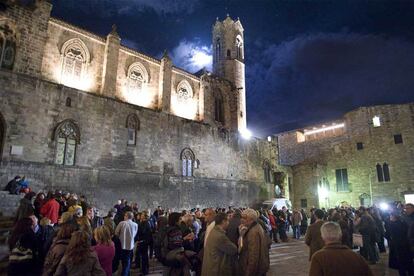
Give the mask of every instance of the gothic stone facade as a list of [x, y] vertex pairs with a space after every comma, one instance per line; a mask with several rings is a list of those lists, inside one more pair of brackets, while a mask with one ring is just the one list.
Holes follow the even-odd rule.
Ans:
[[25, 175], [35, 190], [53, 188], [85, 194], [101, 208], [108, 208], [118, 197], [136, 201], [143, 207], [153, 207], [159, 205], [172, 208], [181, 208], [232, 205], [250, 205], [256, 200], [265, 199], [273, 188], [269, 176], [265, 179], [263, 171], [275, 170], [274, 142], [241, 139], [238, 133], [246, 127], [244, 72], [243, 29], [240, 22], [227, 18], [214, 24], [213, 33], [215, 62], [213, 74], [205, 73], [200, 77], [175, 67], [166, 53], [160, 61], [123, 46], [115, 28], [104, 38], [49, 16], [52, 6], [48, 1], [38, 0], [21, 4], [15, 1], [5, 1], [0, 7], [0, 44], [1, 48], [0, 93], [0, 180], [3, 185], [16, 174]]
[[292, 184], [291, 198], [295, 207], [330, 207], [345, 204], [350, 204], [354, 206], [371, 205], [371, 196], [373, 205], [383, 202], [404, 201], [406, 194], [414, 194], [414, 103], [409, 104], [362, 107], [346, 114], [339, 120], [323, 125], [277, 134], [278, 140], [280, 164], [291, 167], [290, 177]]

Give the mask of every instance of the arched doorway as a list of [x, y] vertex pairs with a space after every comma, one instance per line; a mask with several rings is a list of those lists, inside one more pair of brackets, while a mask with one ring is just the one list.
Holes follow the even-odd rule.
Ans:
[[6, 126], [5, 121], [1, 113], [0, 114], [0, 162], [2, 159], [3, 153], [3, 149], [5, 140]]

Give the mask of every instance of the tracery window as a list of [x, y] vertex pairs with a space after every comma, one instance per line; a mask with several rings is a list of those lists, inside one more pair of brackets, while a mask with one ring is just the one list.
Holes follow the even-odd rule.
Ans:
[[189, 177], [193, 176], [193, 170], [195, 166], [196, 160], [195, 161], [195, 156], [193, 152], [190, 148], [186, 148], [182, 150], [180, 157], [180, 159], [182, 163], [182, 176], [186, 176]]
[[83, 41], [77, 38], [66, 41], [62, 48], [62, 58], [63, 56], [62, 65], [62, 83], [72, 85], [81, 80], [86, 70], [86, 67], [90, 60], [90, 56], [89, 51]]
[[135, 62], [129, 67], [128, 71], [128, 75], [127, 77], [128, 81], [127, 86], [128, 84], [128, 91], [132, 93], [137, 93], [141, 92], [144, 86], [148, 83], [149, 77], [148, 73], [145, 67], [141, 63], [137, 62]]
[[239, 59], [243, 59], [243, 43], [242, 39], [240, 35], [239, 34], [236, 38], [236, 50], [237, 58]]
[[215, 91], [214, 96], [214, 107], [215, 121], [220, 122], [223, 124], [224, 124], [224, 108], [223, 99], [222, 95], [220, 91]]
[[131, 114], [129, 115], [128, 115], [126, 123], [127, 133], [128, 140], [127, 141], [127, 145], [132, 145], [130, 146], [136, 145], [136, 138], [137, 132], [139, 129], [139, 120], [136, 114]]
[[71, 120], [65, 120], [57, 126], [55, 131], [56, 149], [55, 163], [61, 165], [65, 165], [72, 166], [75, 164], [76, 148], [80, 141], [80, 133], [79, 129], [75, 123]]
[[187, 80], [184, 80], [180, 82], [177, 87], [177, 96], [179, 100], [187, 100], [193, 97], [193, 91], [191, 86]]
[[12, 28], [9, 25], [5, 24], [0, 24], [0, 67], [3, 68], [11, 70], [13, 67], [15, 59], [16, 51], [16, 34]]

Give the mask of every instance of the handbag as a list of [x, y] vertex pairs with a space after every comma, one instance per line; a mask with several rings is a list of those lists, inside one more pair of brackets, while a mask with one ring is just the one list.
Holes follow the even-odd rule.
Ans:
[[363, 239], [361, 234], [357, 234], [355, 233], [352, 235], [353, 239], [353, 245], [360, 247], [363, 247]]

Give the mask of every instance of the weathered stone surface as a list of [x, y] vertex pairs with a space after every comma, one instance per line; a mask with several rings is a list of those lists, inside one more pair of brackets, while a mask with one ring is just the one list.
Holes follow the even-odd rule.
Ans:
[[[303, 142], [297, 142], [304, 130], [296, 130], [278, 135], [280, 161], [282, 165], [292, 166], [292, 174], [294, 191], [291, 195], [294, 199], [294, 205], [300, 207], [301, 199], [307, 199], [307, 206], [332, 206], [339, 205], [344, 201], [358, 207], [361, 203], [361, 198], [365, 198], [364, 205], [370, 205], [371, 194], [374, 203], [404, 200], [404, 194], [414, 194], [414, 103], [409, 104], [363, 107], [347, 113], [339, 122], [345, 123], [345, 127], [337, 130], [318, 133]], [[335, 169], [347, 169], [349, 186], [349, 192], [337, 192]], [[379, 183], [376, 168], [377, 164], [383, 165], [385, 163], [389, 164], [390, 181]], [[318, 194], [318, 190], [325, 179], [328, 185], [329, 189], [327, 198], [321, 198]], [[375, 128], [372, 121], [374, 116], [380, 117], [381, 126]], [[402, 135], [403, 143], [395, 144], [394, 137], [397, 133]], [[363, 149], [357, 150], [357, 143], [363, 143]]]

